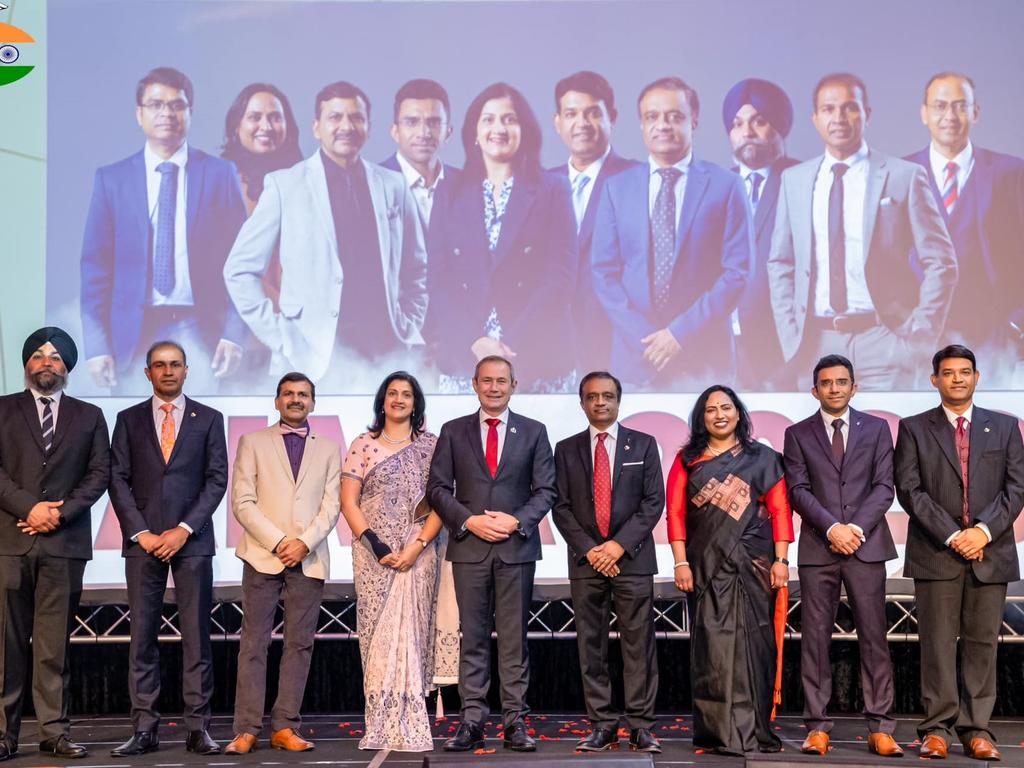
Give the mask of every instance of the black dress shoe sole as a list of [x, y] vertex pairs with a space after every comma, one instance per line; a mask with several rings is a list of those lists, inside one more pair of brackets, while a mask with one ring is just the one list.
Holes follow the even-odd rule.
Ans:
[[481, 740], [479, 741], [475, 741], [466, 746], [452, 745], [446, 743], [443, 748], [444, 751], [453, 752], [464, 752], [473, 751], [479, 749], [484, 749], [486, 745], [485, 741]]
[[134, 749], [130, 751], [123, 751], [111, 750], [110, 754], [113, 757], [130, 757], [137, 756], [157, 751], [159, 750], [159, 744], [148, 747], [139, 749]]
[[45, 752], [39, 753], [50, 757], [72, 760], [89, 758], [89, 752], [84, 750], [81, 752], [67, 753]]
[[592, 752], [613, 751], [620, 749], [620, 744], [617, 742], [612, 742], [602, 747], [598, 747], [587, 745], [577, 745], [575, 749], [578, 751]]
[[520, 752], [532, 752], [536, 751], [536, 744], [522, 745], [514, 745], [509, 742], [503, 742], [503, 748], [511, 751]]
[[222, 753], [222, 751], [219, 747], [215, 749], [200, 750], [198, 749], [186, 747], [186, 751], [190, 753], [195, 754], [202, 756], [218, 755]]
[[0, 755], [0, 762], [6, 761], [14, 758], [19, 756], [19, 753], [16, 751], [12, 752], [8, 752], [8, 754]]
[[660, 754], [662, 750], [660, 746], [656, 746], [640, 747], [636, 745], [630, 744], [629, 748], [631, 752], [635, 752], [650, 753]]

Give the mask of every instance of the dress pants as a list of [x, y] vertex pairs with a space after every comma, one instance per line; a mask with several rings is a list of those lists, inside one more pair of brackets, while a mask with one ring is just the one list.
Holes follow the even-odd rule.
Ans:
[[32, 661], [32, 697], [41, 741], [69, 734], [70, 724], [68, 706], [70, 674], [68, 659], [69, 637], [79, 603], [86, 560], [63, 558], [41, 553], [39, 546], [35, 546], [22, 556], [0, 556], [0, 619], [3, 623], [0, 656], [0, 678], [2, 685], [0, 696], [0, 736], [12, 751], [17, 748], [30, 654]]
[[808, 730], [832, 731], [833, 722], [826, 712], [832, 693], [832, 672], [829, 652], [832, 632], [840, 599], [841, 585], [845, 586], [854, 617], [860, 656], [860, 673], [864, 702], [864, 713], [870, 732], [893, 733], [897, 722], [890, 715], [894, 699], [893, 669], [886, 636], [887, 624], [885, 610], [886, 567], [884, 562], [866, 563], [851, 555], [829, 564], [800, 566], [798, 570], [801, 590], [801, 674], [805, 696], [804, 720]]
[[849, 358], [855, 367], [858, 385], [861, 390], [885, 391], [916, 388], [917, 380], [923, 367], [930, 369], [921, 354], [884, 325], [878, 324], [859, 332], [849, 333], [805, 327], [804, 338], [794, 362], [799, 362], [800, 370], [811, 371], [816, 361], [826, 354], [841, 354]]
[[489, 715], [488, 694], [490, 686], [492, 627], [496, 627], [503, 722], [506, 729], [516, 723], [522, 722], [529, 712], [525, 699], [529, 683], [529, 664], [527, 638], [527, 627], [532, 596], [535, 562], [505, 564], [493, 550], [479, 563], [453, 563], [453, 573], [462, 631], [459, 672], [459, 690], [462, 703], [461, 721], [482, 725]]
[[278, 692], [271, 713], [272, 733], [287, 728], [298, 729], [301, 723], [300, 712], [308, 675], [318, 616], [324, 588], [324, 581], [306, 576], [301, 565], [285, 569], [278, 574], [264, 574], [246, 563], [243, 568], [242, 591], [243, 619], [241, 631], [235, 700], [234, 733], [260, 735], [265, 702], [267, 654], [271, 639], [278, 602], [282, 601], [284, 616], [284, 645], [279, 673]]
[[[966, 745], [976, 736], [995, 742], [989, 724], [996, 697], [998, 639], [1004, 612], [1007, 583], [980, 583], [969, 565], [964, 565], [957, 577], [950, 580], [931, 580], [915, 579], [916, 615], [920, 640], [922, 701], [926, 715], [918, 727], [920, 737], [935, 733], [950, 741], [954, 733]], [[958, 636], [962, 687], [958, 696], [957, 675], [957, 640]]]
[[126, 580], [131, 621], [131, 634], [129, 650], [129, 686], [132, 705], [132, 722], [136, 732], [157, 731], [161, 715], [156, 709], [160, 692], [161, 668], [158, 642], [168, 571], [173, 574], [183, 653], [182, 680], [185, 726], [190, 731], [209, 729], [214, 681], [210, 632], [210, 619], [212, 607], [212, 556], [175, 556], [169, 564], [149, 555], [125, 557]]
[[619, 723], [619, 712], [612, 707], [612, 690], [608, 667], [608, 645], [612, 605], [616, 614], [622, 655], [626, 722], [631, 729], [649, 728], [653, 725], [658, 678], [653, 612], [653, 577], [645, 574], [633, 575], [621, 574], [613, 578], [600, 576], [570, 580], [582, 680], [588, 715], [593, 728], [606, 728], [615, 732]]

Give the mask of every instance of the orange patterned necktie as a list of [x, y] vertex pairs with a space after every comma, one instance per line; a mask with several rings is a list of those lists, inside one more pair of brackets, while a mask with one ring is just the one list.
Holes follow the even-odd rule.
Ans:
[[159, 407], [164, 413], [164, 419], [162, 423], [161, 430], [160, 444], [165, 463], [169, 461], [175, 442], [175, 426], [172, 414], [175, 405], [169, 403], [165, 403]]

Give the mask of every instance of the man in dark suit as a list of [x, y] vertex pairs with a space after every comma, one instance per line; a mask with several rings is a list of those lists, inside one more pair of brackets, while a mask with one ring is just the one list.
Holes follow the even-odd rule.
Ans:
[[160, 693], [161, 671], [158, 642], [168, 571], [172, 571], [183, 650], [183, 696], [185, 704], [186, 750], [203, 755], [218, 754], [220, 749], [207, 733], [210, 721], [213, 674], [210, 636], [215, 540], [211, 521], [227, 487], [227, 454], [223, 414], [186, 397], [182, 392], [188, 371], [185, 350], [174, 341], [158, 341], [147, 351], [145, 372], [154, 389], [152, 397], [119, 413], [112, 437], [110, 497], [121, 528], [131, 626], [129, 677], [134, 735], [110, 753], [116, 757], [140, 755], [158, 749], [160, 713], [155, 710]]
[[580, 402], [590, 424], [589, 428], [558, 443], [555, 450], [557, 498], [551, 514], [567, 543], [570, 580], [584, 692], [592, 733], [578, 742], [577, 751], [601, 751], [618, 748], [619, 713], [613, 706], [608, 664], [608, 639], [610, 615], [613, 604], [622, 648], [625, 714], [630, 730], [630, 750], [660, 753], [660, 745], [651, 732], [658, 681], [653, 615], [653, 575], [658, 571], [652, 531], [664, 510], [665, 496], [658, 445], [653, 436], [629, 429], [617, 423], [622, 384], [608, 372], [599, 371], [586, 374], [580, 384]]
[[738, 82], [727, 94], [723, 103], [722, 116], [736, 163], [733, 169], [743, 180], [753, 216], [754, 246], [745, 290], [732, 319], [737, 351], [737, 379], [742, 388], [756, 390], [792, 390], [794, 381], [785, 366], [771, 306], [767, 267], [782, 171], [799, 162], [785, 155], [785, 140], [792, 126], [793, 110], [789, 97], [777, 84], [763, 80], [750, 78]]
[[616, 154], [611, 146], [611, 134], [617, 118], [613, 89], [606, 79], [596, 72], [580, 71], [562, 79], [555, 86], [555, 128], [570, 154], [568, 162], [550, 169], [552, 174], [568, 179], [571, 190], [578, 242], [579, 264], [573, 308], [573, 321], [575, 332], [576, 369], [580, 371], [606, 368], [609, 363], [612, 334], [611, 324], [595, 294], [591, 270], [591, 251], [598, 205], [604, 185], [608, 178], [636, 163]]
[[[973, 351], [961, 345], [949, 345], [933, 356], [931, 382], [940, 394], [941, 406], [900, 421], [895, 454], [896, 494], [909, 517], [904, 575], [914, 579], [921, 654], [921, 684], [925, 718], [918, 726], [922, 757], [946, 758], [949, 741], [955, 732], [968, 756], [984, 760], [999, 760], [989, 723], [996, 698], [996, 657], [1008, 583], [1020, 578], [1013, 526], [1024, 505], [1024, 446], [1015, 417], [974, 406], [973, 395], [980, 376]], [[958, 696], [958, 660], [962, 687]], [[959, 659], [955, 650], [959, 636]]]
[[480, 403], [480, 411], [445, 423], [440, 432], [430, 468], [426, 497], [451, 533], [446, 559], [451, 560], [462, 629], [459, 686], [462, 702], [461, 723], [455, 736], [444, 744], [447, 751], [470, 751], [484, 746], [483, 726], [489, 714], [487, 699], [490, 685], [492, 625], [497, 629], [504, 747], [516, 751], [533, 751], [536, 747], [523, 722], [528, 710], [525, 698], [529, 682], [527, 629], [536, 561], [542, 557], [538, 526], [555, 500], [555, 472], [546, 429], [541, 423], [511, 412], [507, 406], [517, 384], [511, 362], [503, 358], [488, 355], [478, 362], [472, 382]]
[[1024, 216], [1024, 159], [974, 146], [969, 134], [980, 115], [973, 79], [958, 72], [943, 72], [931, 77], [926, 86], [920, 115], [932, 138], [928, 147], [905, 158], [924, 167], [933, 193], [951, 235], [957, 255], [959, 278], [947, 320], [944, 339], [971, 347], [986, 362], [988, 386], [999, 388], [1020, 387], [1021, 381], [1014, 379], [1014, 369], [1024, 358], [1024, 305], [1019, 298], [1017, 272], [1020, 258], [1019, 229]]
[[123, 160], [97, 169], [84, 236], [81, 259], [81, 312], [89, 369], [97, 386], [117, 388], [121, 392], [143, 391], [141, 380], [135, 384], [147, 348], [153, 338], [175, 338], [195, 349], [193, 387], [216, 392], [218, 380], [231, 375], [239, 366], [246, 332], [243, 322], [231, 304], [220, 272], [246, 214], [234, 166], [186, 144], [194, 104], [192, 83], [182, 72], [161, 66], [140, 79], [136, 92], [136, 118], [146, 138], [144, 149]]
[[839, 354], [821, 357], [814, 369], [812, 395], [820, 402], [820, 410], [785, 431], [784, 454], [786, 481], [794, 511], [800, 515], [804, 523], [799, 540], [799, 572], [802, 613], [801, 671], [805, 696], [804, 718], [808, 734], [801, 751], [825, 756], [833, 723], [827, 712], [832, 686], [829, 645], [843, 586], [854, 614], [859, 647], [865, 716], [869, 727], [868, 751], [886, 758], [903, 755], [892, 736], [896, 723], [890, 714], [894, 695], [893, 672], [887, 644], [885, 606], [886, 562], [897, 555], [885, 516], [894, 498], [892, 437], [886, 420], [851, 409], [848, 404], [857, 390], [852, 362]]
[[863, 138], [871, 114], [866, 87], [861, 79], [849, 73], [834, 73], [823, 76], [815, 86], [812, 120], [825, 145], [825, 153], [783, 172], [768, 267], [771, 301], [784, 357], [800, 366], [832, 352], [842, 353], [856, 365], [861, 388], [883, 390], [913, 386], [920, 364], [941, 334], [957, 277], [955, 252], [922, 168], [868, 148]]
[[702, 389], [710, 379], [729, 383], [735, 374], [735, 354], [730, 319], [745, 286], [752, 250], [750, 214], [742, 181], [735, 174], [694, 156], [692, 146], [700, 109], [697, 92], [678, 77], [665, 77], [646, 86], [639, 95], [638, 106], [644, 142], [650, 154], [647, 163], [630, 168], [609, 179], [599, 203], [591, 259], [596, 292], [613, 326], [611, 365], [626, 381], [648, 389], [683, 388]]
[[383, 167], [402, 173], [416, 202], [424, 235], [428, 233], [435, 197], [454, 182], [459, 172], [457, 168], [442, 162], [439, 154], [452, 135], [451, 111], [448, 93], [439, 83], [428, 79], [414, 79], [405, 83], [397, 92], [394, 101], [394, 121], [389, 132], [397, 145], [396, 152], [380, 163]]
[[27, 388], [24, 392], [0, 397], [0, 509], [0, 587], [0, 616], [5, 624], [0, 644], [0, 761], [17, 755], [27, 672], [32, 669], [32, 699], [39, 726], [40, 751], [52, 757], [79, 758], [88, 756], [86, 748], [70, 741], [68, 645], [81, 593], [85, 565], [92, 555], [91, 507], [107, 490], [110, 468], [107, 426], [100, 408], [63, 394], [68, 375], [77, 362], [77, 348], [65, 331], [46, 326], [27, 338], [22, 353]]

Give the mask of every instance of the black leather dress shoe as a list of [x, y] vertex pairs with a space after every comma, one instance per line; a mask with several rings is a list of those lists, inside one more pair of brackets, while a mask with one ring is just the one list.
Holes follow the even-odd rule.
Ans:
[[661, 744], [648, 728], [636, 728], [631, 730], [629, 744], [630, 751], [648, 752], [651, 753], [661, 753]]
[[533, 738], [529, 735], [525, 723], [519, 722], [510, 725], [504, 729], [503, 740], [503, 748], [519, 752], [532, 752], [536, 750], [536, 744]]
[[444, 750], [456, 752], [470, 751], [485, 748], [483, 729], [475, 724], [463, 722], [460, 725], [454, 737], [447, 740], [444, 745]]
[[595, 728], [587, 737], [580, 739], [575, 748], [580, 751], [596, 752], [619, 749], [618, 733], [606, 728]]
[[124, 757], [140, 755], [155, 751], [159, 748], [159, 738], [157, 732], [153, 731], [147, 731], [143, 732], [135, 732], [131, 738], [119, 746], [111, 749], [111, 755], [117, 757]]
[[16, 746], [12, 748], [6, 741], [0, 741], [0, 761], [6, 761], [18, 755], [18, 750]]
[[201, 755], [211, 755], [220, 754], [221, 750], [220, 746], [210, 737], [206, 730], [197, 730], [193, 731], [189, 731], [186, 740], [186, 751]]
[[52, 756], [67, 759], [79, 759], [88, 757], [88, 750], [83, 746], [73, 742], [65, 734], [58, 737], [41, 741], [39, 747], [39, 752]]

